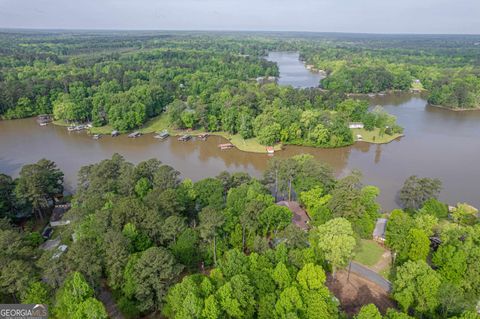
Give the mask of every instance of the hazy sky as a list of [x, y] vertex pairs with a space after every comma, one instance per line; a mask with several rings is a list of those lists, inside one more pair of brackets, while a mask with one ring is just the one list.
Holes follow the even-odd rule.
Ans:
[[461, 33], [480, 34], [480, 0], [287, 0], [0, 0], [0, 27], [13, 28], [97, 29], [150, 29], [173, 30], [254, 30], [340, 32], [395, 33]]

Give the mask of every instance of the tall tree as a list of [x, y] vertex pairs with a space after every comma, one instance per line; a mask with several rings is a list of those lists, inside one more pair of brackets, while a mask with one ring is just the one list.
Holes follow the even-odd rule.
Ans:
[[430, 315], [434, 312], [438, 305], [438, 294], [441, 281], [440, 280], [440, 276], [424, 261], [408, 261], [397, 269], [397, 273], [393, 285], [393, 297], [400, 305], [405, 312], [411, 309], [421, 314]]
[[355, 319], [382, 319], [382, 316], [375, 305], [373, 304], [369, 304], [364, 306], [363, 306], [360, 311], [355, 317]]
[[57, 293], [56, 299], [56, 303], [54, 307], [54, 313], [60, 318], [86, 318], [105, 319], [108, 317], [105, 309], [102, 303], [101, 303], [93, 297], [94, 293], [93, 289], [88, 284], [80, 273], [76, 272], [72, 272], [68, 277], [61, 288]]
[[55, 163], [46, 159], [42, 159], [36, 163], [23, 166], [20, 172], [15, 191], [16, 195], [31, 204], [33, 212], [38, 214], [39, 217], [43, 219], [43, 210], [48, 206], [49, 200], [53, 200], [54, 196], [63, 193], [63, 179], [64, 175], [62, 171], [57, 168]]
[[438, 196], [442, 188], [442, 184], [439, 179], [425, 178], [420, 178], [414, 175], [407, 178], [400, 192], [399, 197], [402, 204], [405, 209], [410, 210], [417, 210], [421, 208], [428, 200], [434, 198], [435, 200]]
[[216, 247], [216, 239], [219, 231], [221, 227], [225, 221], [225, 217], [222, 211], [216, 209], [212, 207], [205, 207], [199, 214], [200, 223], [199, 227], [200, 231], [200, 235], [204, 240], [211, 241], [213, 245], [212, 249], [213, 255], [213, 259], [215, 266], [217, 262]]
[[353, 230], [349, 221], [343, 218], [335, 218], [322, 225], [315, 227], [311, 232], [311, 243], [324, 254], [326, 260], [331, 264], [333, 277], [334, 279], [337, 268], [346, 266], [352, 257], [353, 251], [356, 245], [356, 241]]
[[129, 269], [128, 264], [125, 273], [125, 281], [132, 283], [132, 288], [129, 292], [131, 293], [130, 297], [134, 297], [136, 301], [137, 306], [140, 311], [157, 310], [163, 301], [163, 299], [167, 292], [169, 287], [176, 281], [183, 267], [175, 262], [175, 258], [166, 248], [152, 247], [141, 253], [139, 257], [132, 265], [133, 267]]
[[14, 214], [13, 210], [15, 202], [14, 195], [14, 190], [15, 186], [11, 177], [4, 174], [0, 174], [0, 219], [6, 217], [10, 218]]

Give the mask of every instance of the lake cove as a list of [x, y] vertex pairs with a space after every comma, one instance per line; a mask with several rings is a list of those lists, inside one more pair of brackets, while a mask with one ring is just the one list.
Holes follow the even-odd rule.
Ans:
[[[404, 181], [410, 175], [441, 178], [444, 187], [440, 199], [451, 204], [467, 202], [475, 206], [480, 207], [480, 170], [477, 165], [480, 154], [480, 112], [452, 112], [431, 106], [419, 95], [397, 93], [370, 99], [371, 106], [382, 105], [386, 111], [396, 116], [399, 124], [405, 128], [405, 136], [386, 144], [373, 144], [358, 142], [349, 147], [334, 149], [323, 149], [293, 146], [286, 146], [284, 151], [278, 152], [273, 156], [287, 157], [302, 153], [312, 154], [315, 158], [332, 166], [338, 175], [344, 176], [354, 169], [362, 170], [365, 183], [378, 186], [381, 190], [379, 201], [385, 210], [396, 208], [396, 196]], [[136, 163], [151, 158], [156, 158], [180, 171], [183, 176], [195, 180], [216, 175], [225, 170], [232, 172], [245, 171], [257, 177], [261, 176], [270, 157], [266, 154], [247, 153], [236, 149], [220, 150], [217, 145], [229, 142], [220, 136], [210, 136], [206, 141], [194, 138], [186, 142], [179, 142], [174, 136], [162, 141], [154, 138], [152, 133], [131, 140], [125, 135], [113, 138], [109, 136], [96, 140], [84, 132], [68, 132], [65, 127], [51, 125], [40, 127], [34, 118], [21, 120], [0, 121], [0, 173], [17, 176], [21, 166], [46, 158], [55, 161], [64, 172], [67, 189], [74, 190], [79, 168], [110, 157], [115, 153], [120, 153], [129, 161]], [[297, 63], [308, 73], [296, 54], [289, 54], [292, 60], [282, 59], [287, 64]], [[283, 75], [283, 64], [279, 63], [280, 70]]]

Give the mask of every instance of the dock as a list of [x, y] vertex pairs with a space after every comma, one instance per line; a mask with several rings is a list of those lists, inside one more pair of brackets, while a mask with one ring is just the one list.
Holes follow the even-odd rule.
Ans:
[[130, 133], [128, 136], [128, 138], [136, 138], [141, 136], [142, 135], [141, 133], [137, 131], [137, 132]]
[[192, 136], [187, 134], [185, 135], [184, 135], [178, 138], [178, 142], [179, 141], [185, 142], [191, 139], [192, 137]]
[[208, 138], [209, 134], [208, 133], [204, 133], [197, 136], [202, 140], [206, 140]]
[[156, 134], [154, 137], [154, 138], [163, 140], [167, 138], [171, 134], [167, 133], [169, 132], [165, 130], [161, 132]]
[[67, 130], [70, 132], [71, 131], [80, 131], [85, 130], [89, 127], [86, 125], [80, 125], [74, 126], [76, 125], [72, 125], [68, 127], [67, 126]]
[[41, 126], [45, 126], [49, 124], [49, 123], [53, 121], [53, 120], [51, 116], [47, 114], [37, 115], [37, 123]]
[[219, 144], [218, 146], [221, 150], [225, 150], [230, 149], [234, 147], [234, 145], [230, 143], [226, 143], [224, 144]]

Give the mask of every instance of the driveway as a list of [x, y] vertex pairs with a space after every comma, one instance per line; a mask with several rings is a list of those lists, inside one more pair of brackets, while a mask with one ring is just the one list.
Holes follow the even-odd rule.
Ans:
[[392, 290], [392, 286], [391, 282], [390, 282], [375, 272], [355, 262], [351, 262], [351, 272], [352, 272], [358, 275], [375, 283], [381, 287], [386, 291], [389, 292]]

